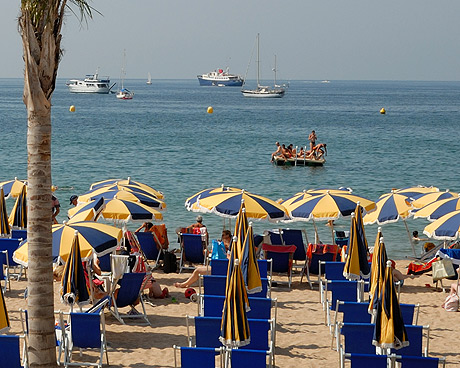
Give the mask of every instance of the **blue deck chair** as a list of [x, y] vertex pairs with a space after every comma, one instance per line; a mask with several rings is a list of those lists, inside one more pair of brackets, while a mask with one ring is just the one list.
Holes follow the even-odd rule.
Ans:
[[334, 230], [335, 238], [335, 242], [336, 244], [341, 246], [346, 245], [348, 245], [349, 239], [349, 231], [346, 231]]
[[157, 268], [159, 264], [159, 261], [162, 257], [163, 252], [159, 246], [158, 248], [154, 236], [154, 234], [150, 232], [136, 232], [135, 234], [138, 240], [141, 249], [145, 255], [148, 260], [155, 260], [155, 268]]
[[345, 353], [356, 354], [360, 354], [375, 355], [375, 346], [372, 344], [374, 332], [374, 325], [370, 323], [348, 323], [344, 324], [340, 323], [338, 330], [339, 332], [337, 340], [337, 349], [339, 352], [341, 363], [341, 367], [343, 367], [343, 357]]
[[[369, 304], [364, 302], [358, 302], [344, 301], [338, 300], [336, 304], [335, 313], [335, 318], [333, 323], [332, 328], [333, 333], [331, 343], [331, 348], [332, 348], [334, 340], [338, 335], [338, 329], [339, 323], [371, 323], [372, 315], [368, 313], [368, 308]], [[340, 321], [339, 319], [339, 314], [343, 315]]]
[[[408, 341], [410, 342], [409, 346], [397, 350], [393, 349], [391, 351], [392, 353], [403, 356], [413, 356], [415, 357], [428, 356], [429, 350], [429, 326], [413, 325], [409, 325], [405, 324], [405, 327], [407, 334]], [[424, 329], [426, 332], [426, 346], [427, 347], [423, 348], [423, 343]]]
[[[210, 295], [216, 295], [225, 296], [226, 276], [214, 275], [204, 275], [200, 277], [200, 282], [199, 287], [200, 291], [199, 294], [201, 294], [201, 287], [203, 284], [204, 290], [203, 294]], [[265, 278], [261, 278], [262, 285], [262, 289], [259, 293], [251, 294], [251, 297], [258, 297], [265, 298], [270, 297], [269, 280]]]
[[181, 243], [180, 268], [179, 273], [181, 273], [183, 269], [193, 269], [196, 267], [190, 266], [185, 266], [186, 262], [202, 264], [206, 263], [205, 250], [202, 240], [202, 236], [198, 234], [181, 234]]
[[[103, 358], [105, 353], [107, 365], [109, 364], [105, 328], [104, 311], [102, 309], [97, 313], [66, 313], [60, 312], [60, 318], [61, 330], [63, 334], [64, 355], [64, 366], [93, 366], [102, 367]], [[100, 352], [98, 361], [96, 363], [90, 362], [72, 362], [72, 350], [76, 348], [80, 349], [80, 356], [83, 349], [96, 349]], [[64, 323], [64, 315], [69, 316], [70, 328], [65, 328]]]
[[[22, 368], [28, 366], [27, 345], [27, 340], [24, 335], [0, 335], [0, 348], [1, 366], [11, 368]], [[24, 348], [23, 350], [24, 354], [21, 360], [20, 338], [24, 340]]]
[[[216, 354], [218, 357], [219, 363], [220, 363], [217, 367], [223, 368], [223, 347], [217, 348], [193, 347], [180, 347], [173, 344], [174, 353], [174, 357], [175, 367], [188, 368], [195, 368], [199, 367], [208, 368], [216, 368]], [[181, 361], [180, 365], [178, 365], [176, 353], [177, 350], [180, 350]]]
[[[276, 315], [277, 300], [276, 299], [249, 297], [249, 305], [251, 309], [247, 314], [247, 318], [256, 319], [272, 319], [272, 308], [275, 308], [273, 315]], [[200, 298], [202, 304], [202, 308], [201, 315], [207, 317], [221, 317], [225, 298], [225, 296], [209, 295], [201, 295]]]
[[[270, 358], [270, 352], [261, 350], [237, 349], [233, 349], [230, 351], [231, 357], [230, 359], [232, 367], [240, 367], [263, 368], [272, 367], [272, 362]], [[268, 357], [268, 363], [266, 362]]]
[[[146, 273], [125, 273], [119, 282], [120, 288], [117, 289], [113, 286], [111, 293], [111, 302], [110, 311], [115, 318], [123, 324], [125, 324], [124, 320], [139, 319], [144, 321], [146, 325], [151, 325], [147, 317], [145, 306], [142, 296]], [[119, 310], [120, 308], [129, 307], [132, 309], [126, 314], [121, 314]], [[140, 302], [142, 308], [142, 312], [137, 311], [134, 307], [134, 303]], [[115, 291], [118, 290], [116, 298], [115, 295]]]
[[[324, 261], [319, 261], [318, 264], [319, 269], [318, 276], [319, 287], [320, 295], [320, 303], [324, 303], [325, 280], [346, 280], [343, 275], [343, 271], [345, 263], [344, 262]], [[324, 278], [321, 276], [324, 275]]]
[[[217, 275], [226, 276], [228, 268], [228, 259], [214, 259], [210, 261], [211, 267], [211, 275]], [[272, 271], [272, 264], [271, 260], [257, 260], [261, 279], [262, 278], [270, 278]]]
[[[331, 326], [331, 322], [330, 311], [336, 309], [336, 305], [338, 301], [349, 301], [356, 302], [360, 301], [359, 298], [359, 294], [361, 294], [360, 287], [361, 283], [355, 280], [328, 280], [325, 283], [325, 295], [324, 300], [323, 307], [325, 311], [325, 323], [327, 326]], [[330, 298], [328, 295], [329, 290], [331, 292]]]
[[263, 244], [262, 248], [264, 252], [264, 259], [272, 259], [272, 272], [279, 273], [286, 273], [288, 277], [288, 281], [287, 283], [290, 290], [292, 279], [292, 272], [293, 254], [296, 248], [295, 246], [273, 245]]
[[401, 311], [403, 319], [405, 325], [417, 325], [420, 305], [418, 304], [405, 304], [401, 303], [400, 306]]
[[442, 367], [445, 367], [445, 357], [438, 358], [430, 357], [423, 357], [405, 356], [395, 355], [396, 362], [401, 363], [401, 368], [421, 368], [419, 367], [428, 368], [438, 368], [440, 363], [442, 363]]
[[381, 355], [359, 354], [355, 353], [351, 354], [347, 353], [344, 358], [350, 360], [351, 364], [351, 368], [370, 368], [368, 367], [377, 368], [388, 368], [388, 360], [389, 358], [385, 355]]
[[7, 288], [11, 291], [11, 285], [9, 274], [8, 252], [9, 251], [5, 250], [4, 251], [0, 251], [0, 281], [4, 281], [4, 286], [1, 286], [1, 282], [0, 285], [2, 288], [4, 293], [6, 292]]
[[[320, 272], [319, 265], [319, 261], [331, 261], [335, 262], [339, 258], [340, 252], [340, 248], [335, 245], [319, 244], [309, 244], [309, 247], [315, 250], [311, 252], [311, 259], [309, 259], [309, 270], [310, 274], [314, 274], [318, 275]], [[308, 247], [307, 251], [308, 252]]]
[[11, 231], [11, 238], [18, 239], [26, 240], [27, 238], [27, 230], [20, 230], [16, 229]]
[[100, 263], [99, 264], [100, 267], [102, 272], [111, 272], [111, 255], [110, 253], [103, 256], [99, 257], [98, 258]]
[[[0, 238], [0, 251], [8, 251], [8, 261], [9, 265], [8, 270], [8, 276], [10, 277], [15, 276], [18, 281], [21, 275], [24, 268], [23, 266], [16, 263], [13, 258], [13, 255], [19, 246], [21, 242], [19, 239], [7, 238]], [[19, 271], [14, 270], [19, 267]]]

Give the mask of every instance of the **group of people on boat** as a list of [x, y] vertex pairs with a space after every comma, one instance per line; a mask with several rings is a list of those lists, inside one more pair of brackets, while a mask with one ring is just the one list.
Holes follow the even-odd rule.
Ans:
[[308, 138], [310, 145], [310, 149], [308, 150], [302, 146], [298, 149], [291, 144], [287, 146], [284, 144], [280, 144], [278, 141], [275, 143], [277, 147], [276, 151], [272, 153], [271, 158], [272, 163], [275, 159], [275, 157], [279, 157], [285, 160], [293, 158], [299, 158], [311, 160], [319, 160], [325, 155], [327, 155], [327, 145], [324, 143], [320, 143], [316, 144], [317, 137], [314, 129], [310, 134]]

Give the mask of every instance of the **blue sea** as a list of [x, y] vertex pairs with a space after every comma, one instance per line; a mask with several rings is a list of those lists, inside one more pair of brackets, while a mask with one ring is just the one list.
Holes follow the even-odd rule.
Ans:
[[[304, 189], [351, 187], [354, 193], [374, 200], [391, 189], [417, 185], [437, 186], [442, 190], [460, 191], [459, 172], [460, 82], [354, 81], [333, 81], [326, 83], [315, 81], [292, 81], [285, 97], [281, 99], [248, 99], [243, 97], [238, 88], [200, 87], [197, 80], [154, 80], [152, 85], [146, 85], [145, 80], [127, 80], [124, 85], [135, 92], [134, 100], [120, 101], [113, 95], [69, 94], [64, 80], [59, 79], [52, 100], [52, 175], [62, 207], [59, 221], [65, 220], [71, 194], [84, 194], [93, 182], [111, 178], [133, 178], [164, 192], [167, 206], [164, 216], [171, 244], [175, 244], [174, 228], [193, 223], [197, 214], [185, 210], [184, 203], [186, 198], [203, 189], [222, 185], [238, 187], [274, 199], [287, 198]], [[2, 141], [0, 148], [0, 181], [26, 177], [27, 153], [26, 143], [27, 115], [22, 100], [23, 79], [0, 79], [0, 125]], [[275, 149], [275, 141], [296, 146], [308, 145], [307, 137], [311, 130], [316, 130], [319, 142], [327, 143], [328, 153], [325, 167], [275, 167], [270, 162], [270, 155]], [[400, 222], [382, 226], [389, 256], [400, 259], [412, 253], [404, 224]], [[314, 237], [313, 224], [302, 222], [286, 225], [255, 221], [255, 232], [281, 227], [305, 228], [311, 242]], [[204, 214], [204, 221], [213, 239], [219, 237], [224, 220], [213, 214]], [[331, 242], [331, 229], [318, 222], [320, 239], [324, 242]], [[429, 222], [409, 219], [409, 229], [421, 231]], [[377, 232], [377, 225], [366, 226], [366, 234], [372, 246]], [[336, 221], [337, 229], [349, 230], [350, 218]], [[213, 106], [214, 114], [207, 113], [208, 106]], [[387, 112], [384, 116], [378, 112], [383, 106]], [[76, 112], [68, 112], [71, 105], [75, 106]]]

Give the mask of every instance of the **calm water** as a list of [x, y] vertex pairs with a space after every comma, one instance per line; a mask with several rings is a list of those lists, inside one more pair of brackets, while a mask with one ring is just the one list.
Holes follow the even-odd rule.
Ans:
[[[361, 82], [345, 81], [326, 83], [293, 80], [285, 99], [244, 99], [237, 88], [200, 87], [197, 80], [158, 80], [149, 86], [140, 80], [129, 80], [124, 84], [136, 93], [132, 101], [118, 101], [114, 95], [81, 95], [68, 93], [64, 80], [59, 80], [53, 98], [53, 137], [52, 156], [53, 183], [59, 187], [56, 193], [62, 204], [60, 219], [64, 221], [70, 195], [85, 193], [92, 182], [110, 178], [132, 178], [146, 183], [164, 192], [168, 208], [164, 215], [172, 244], [174, 229], [194, 222], [196, 214], [186, 210], [183, 204], [187, 197], [202, 189], [222, 185], [240, 187], [273, 199], [286, 198], [304, 189], [345, 186], [352, 187], [355, 193], [374, 200], [390, 189], [420, 184], [437, 186], [442, 190], [460, 191], [458, 153], [460, 149], [459, 134], [460, 82]], [[2, 140], [0, 148], [0, 181], [26, 177], [26, 112], [22, 100], [22, 79], [2, 79], [0, 83], [0, 125]], [[318, 141], [328, 143], [327, 164], [321, 168], [283, 168], [272, 166], [269, 161], [276, 139], [285, 144], [306, 145], [308, 133], [313, 129], [317, 131]], [[393, 258], [410, 254], [410, 248], [403, 222], [383, 226], [388, 251]], [[213, 237], [219, 236], [224, 221], [215, 215], [207, 214], [203, 218]], [[409, 220], [409, 229], [422, 231], [427, 222], [421, 220]], [[319, 227], [321, 240], [330, 242], [330, 230], [320, 222]], [[311, 240], [314, 236], [312, 223], [296, 223], [288, 226], [306, 228]], [[372, 244], [377, 231], [377, 225], [365, 227], [368, 238]], [[254, 225], [257, 232], [278, 225], [261, 222]], [[350, 219], [336, 221], [339, 228], [348, 229]], [[207, 106], [213, 106], [214, 114], [206, 114]], [[380, 107], [385, 107], [387, 115], [379, 115]], [[76, 113], [69, 112], [69, 105], [75, 105]]]

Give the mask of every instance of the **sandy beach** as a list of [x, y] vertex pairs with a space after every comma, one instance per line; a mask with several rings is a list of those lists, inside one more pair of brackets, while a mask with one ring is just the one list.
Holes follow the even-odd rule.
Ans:
[[[184, 297], [183, 290], [173, 287], [174, 282], [183, 281], [189, 274], [165, 274], [160, 270], [153, 273], [162, 286], [167, 286], [170, 290], [171, 296], [176, 298], [177, 302], [172, 302], [172, 298], [154, 300], [155, 306], [145, 305], [152, 326], [121, 325], [110, 313], [106, 313], [107, 338], [109, 345], [109, 359], [111, 367], [174, 367], [173, 344], [184, 346], [187, 345], [185, 321], [185, 315], [197, 315], [197, 305]], [[272, 288], [272, 297], [278, 298], [278, 313], [276, 343], [276, 366], [286, 368], [299, 366], [310, 367], [338, 367], [338, 353], [330, 348], [331, 338], [329, 330], [324, 324], [324, 313], [320, 305], [317, 285], [312, 291], [304, 280], [300, 285], [300, 277], [296, 275], [290, 292], [285, 286]], [[434, 357], [445, 356], [447, 360], [447, 367], [457, 367], [460, 363], [460, 353], [456, 341], [460, 324], [460, 313], [446, 312], [440, 306], [447, 295], [434, 289], [430, 272], [413, 279], [407, 279], [401, 290], [401, 303], [420, 303], [419, 325], [430, 325], [430, 347], [429, 354]], [[10, 312], [26, 307], [23, 294], [27, 281], [11, 281], [12, 290], [5, 293], [7, 307]], [[12, 334], [21, 332], [18, 313], [10, 313]], [[68, 310], [66, 306], [59, 301], [59, 283], [55, 282], [55, 309]], [[409, 261], [397, 261], [397, 268], [403, 272]], [[83, 359], [95, 358], [95, 353], [83, 353]], [[274, 275], [274, 280], [282, 280], [286, 277]], [[450, 285], [450, 281], [446, 280], [443, 285]], [[425, 287], [428, 283], [433, 287]], [[79, 357], [77, 352], [74, 357]]]

